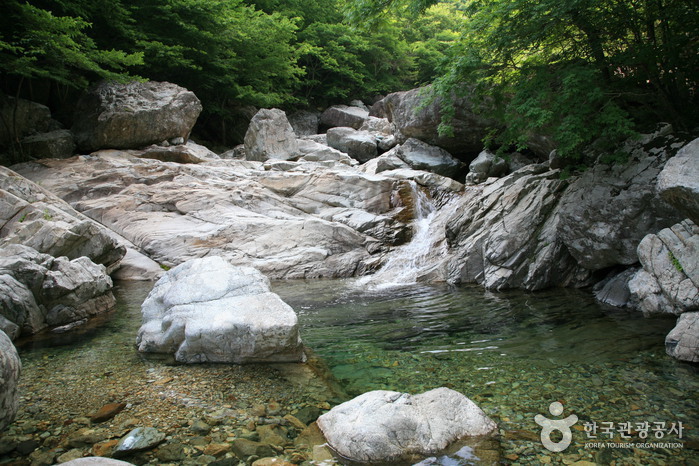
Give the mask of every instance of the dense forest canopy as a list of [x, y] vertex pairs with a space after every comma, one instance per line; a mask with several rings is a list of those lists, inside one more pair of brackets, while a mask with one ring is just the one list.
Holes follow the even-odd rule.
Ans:
[[[490, 143], [504, 147], [525, 147], [535, 133], [553, 139], [564, 156], [577, 158], [594, 143], [603, 148], [658, 121], [670, 121], [679, 130], [693, 131], [697, 125], [697, 87], [699, 68], [699, 16], [695, 3], [687, 0], [157, 0], [7, 0], [0, 23], [0, 89], [7, 95], [18, 94], [60, 106], [71, 100], [71, 89], [81, 89], [101, 79], [146, 79], [171, 81], [194, 91], [204, 104], [203, 121], [217, 121], [216, 134], [222, 143], [235, 143], [225, 127], [244, 106], [295, 108], [318, 107], [358, 98], [370, 101], [378, 95], [432, 83], [437, 93], [470, 92], [479, 108], [505, 123], [491, 134]], [[449, 131], [448, 120], [450, 109], [446, 107], [444, 131]]]

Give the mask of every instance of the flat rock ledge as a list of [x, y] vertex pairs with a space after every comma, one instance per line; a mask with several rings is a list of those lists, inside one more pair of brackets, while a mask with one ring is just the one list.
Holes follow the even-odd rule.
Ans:
[[173, 353], [177, 361], [185, 363], [199, 363], [210, 362], [227, 363], [298, 362], [306, 359], [299, 333], [298, 321], [294, 310], [269, 289], [269, 279], [252, 267], [234, 266], [218, 255], [185, 262], [167, 272], [157, 283], [142, 305], [143, 323], [137, 337], [138, 350], [142, 352]]
[[368, 392], [335, 407], [318, 418], [317, 422], [329, 445], [338, 455], [350, 461], [367, 462], [379, 462], [414, 461], [442, 451], [459, 439], [492, 434], [498, 426], [474, 403], [462, 394], [448, 388], [442, 387], [418, 395], [380, 390]]

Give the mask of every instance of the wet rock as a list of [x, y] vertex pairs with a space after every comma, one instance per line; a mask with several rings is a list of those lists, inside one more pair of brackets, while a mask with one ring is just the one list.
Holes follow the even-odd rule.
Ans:
[[111, 456], [115, 448], [119, 441], [118, 439], [109, 440], [97, 443], [93, 445], [91, 451], [94, 456], [104, 457]]
[[316, 422], [312, 422], [309, 426], [300, 433], [294, 440], [294, 445], [301, 447], [310, 448], [316, 445], [320, 445], [325, 443], [325, 438], [322, 432], [318, 426]]
[[16, 450], [20, 455], [26, 456], [33, 452], [40, 446], [40, 442], [34, 439], [28, 439], [30, 440], [25, 440], [18, 443]]
[[279, 426], [273, 425], [265, 425], [257, 427], [257, 432], [260, 437], [260, 442], [262, 443], [279, 446], [283, 446], [288, 443], [288, 439], [287, 434], [285, 429]]
[[507, 176], [482, 185], [467, 192], [453, 208], [445, 226], [447, 239], [450, 249], [447, 258], [447, 279], [454, 282], [481, 284], [489, 289], [498, 290], [516, 288], [535, 290], [555, 286], [566, 286], [584, 284], [590, 275], [580, 268], [563, 243], [560, 234], [560, 217], [555, 210], [561, 195], [569, 183], [560, 179], [558, 171], [549, 171], [545, 165], [529, 165]]
[[594, 291], [595, 297], [599, 302], [616, 307], [626, 307], [630, 298], [629, 281], [634, 277], [638, 270], [637, 268], [630, 268], [603, 281], [595, 285]]
[[253, 118], [245, 135], [245, 147], [247, 160], [264, 161], [271, 159], [280, 160], [296, 160], [300, 155], [296, 136], [283, 111], [278, 109], [260, 109]]
[[292, 466], [295, 464], [280, 458], [261, 458], [252, 462], [252, 466]]
[[689, 217], [695, 224], [699, 224], [699, 139], [696, 139], [686, 145], [673, 157], [666, 163], [657, 180], [657, 190], [662, 198]]
[[299, 431], [304, 431], [302, 430], [306, 429], [307, 425], [301, 421], [296, 417], [290, 414], [286, 414], [283, 418], [290, 426]]
[[177, 442], [173, 442], [160, 446], [156, 452], [156, 456], [160, 461], [165, 462], [179, 462], [185, 458], [184, 448], [186, 447], [181, 443]]
[[58, 463], [67, 463], [73, 460], [81, 458], [84, 456], [84, 452], [79, 449], [72, 449], [60, 455], [59, 455], [57, 459]]
[[79, 150], [90, 151], [107, 148], [129, 149], [142, 147], [177, 138], [187, 139], [202, 109], [199, 99], [190, 91], [171, 83], [150, 81], [125, 83], [103, 82], [89, 90], [77, 103], [74, 123], [72, 128]]
[[158, 445], [165, 439], [165, 435], [154, 428], [150, 427], [138, 427], [130, 432], [119, 441], [113, 453], [114, 457], [123, 457], [135, 452], [147, 450], [154, 448]]
[[230, 444], [224, 443], [221, 444], [214, 443], [207, 445], [204, 449], [203, 454], [209, 456], [218, 457], [222, 456], [232, 450]]
[[56, 453], [52, 451], [47, 451], [43, 449], [39, 449], [41, 450], [36, 450], [29, 455], [31, 462], [32, 466], [47, 466], [55, 464], [55, 459]]
[[0, 330], [0, 432], [2, 432], [8, 425], [12, 423], [17, 413], [19, 406], [19, 400], [18, 385], [21, 372], [21, 362], [18, 354], [12, 342], [6, 334]]
[[676, 327], [668, 334], [665, 340], [665, 345], [667, 354], [681, 361], [694, 362], [699, 362], [699, 312], [684, 312], [678, 319]]
[[369, 111], [364, 108], [342, 105], [336, 105], [325, 110], [320, 116], [320, 124], [321, 128], [348, 127], [355, 129], [359, 129], [369, 116]]
[[447, 151], [436, 146], [432, 146], [415, 138], [409, 138], [397, 149], [396, 155], [413, 169], [418, 170], [422, 170], [448, 177], [454, 177], [459, 174], [462, 164], [449, 153]]
[[315, 406], [305, 406], [298, 411], [295, 415], [300, 421], [306, 425], [308, 425], [315, 421], [322, 413], [322, 410]]
[[269, 445], [241, 438], [235, 439], [231, 442], [231, 450], [240, 460], [244, 461], [253, 455], [259, 457], [268, 457], [276, 455], [274, 451]]
[[352, 461], [410, 461], [416, 456], [427, 455], [444, 450], [454, 441], [463, 437], [489, 435], [498, 428], [472, 401], [456, 391], [446, 388], [439, 388], [414, 396], [408, 394], [388, 391], [375, 391], [366, 393], [335, 407], [318, 419], [318, 425], [333, 449], [339, 454]]
[[207, 423], [201, 420], [197, 420], [190, 426], [190, 430], [194, 433], [200, 435], [205, 435], [209, 433], [211, 429], [211, 426]]
[[81, 448], [88, 447], [103, 441], [108, 437], [108, 433], [103, 430], [97, 430], [86, 428], [84, 428], [79, 430], [69, 438], [68, 445], [73, 448]]
[[91, 421], [97, 423], [106, 421], [111, 419], [122, 411], [126, 408], [126, 403], [110, 403], [103, 406], [94, 414], [90, 418]]
[[62, 464], [72, 466], [133, 466], [132, 463], [122, 461], [109, 458], [95, 457], [87, 457], [83, 458], [75, 459]]
[[269, 291], [269, 280], [254, 268], [233, 266], [220, 257], [212, 256], [187, 262], [167, 272], [156, 284], [142, 306], [144, 323], [138, 333], [137, 344], [140, 352], [174, 352], [176, 360], [187, 363], [214, 362], [296, 362], [304, 359], [303, 347], [300, 340], [297, 317], [292, 308], [285, 303], [275, 294]]

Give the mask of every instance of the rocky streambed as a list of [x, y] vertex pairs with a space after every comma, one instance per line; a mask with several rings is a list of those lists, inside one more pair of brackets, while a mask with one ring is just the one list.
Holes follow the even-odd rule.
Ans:
[[[118, 440], [137, 427], [154, 427], [162, 436], [144, 451], [125, 454], [123, 459], [136, 464], [234, 464], [266, 457], [296, 464], [328, 457], [318, 430], [305, 428], [330, 407], [366, 391], [380, 389], [418, 393], [444, 385], [467, 395], [498, 423], [498, 439], [475, 446], [471, 460], [453, 456], [449, 459], [466, 464], [540, 464], [544, 462], [575, 464], [690, 464], [698, 458], [695, 426], [699, 424], [696, 368], [665, 357], [661, 337], [673, 324], [672, 319], [646, 319], [600, 308], [588, 295], [573, 290], [548, 292], [535, 297], [518, 291], [495, 295], [473, 287], [423, 286], [373, 292], [355, 286], [352, 280], [274, 282], [273, 289], [298, 311], [304, 341], [325, 363], [258, 365], [182, 365], [138, 353], [134, 344], [140, 321], [140, 304], [152, 285], [118, 283], [114, 293], [120, 306], [100, 324], [76, 334], [20, 345], [24, 369], [20, 387], [21, 405], [17, 419], [1, 439], [4, 464], [47, 464], [89, 454], [112, 455]], [[623, 423], [665, 423], [664, 442], [682, 443], [683, 448], [635, 448], [609, 449], [585, 446], [594, 442], [628, 442], [615, 430], [611, 437], [588, 438], [584, 424]], [[558, 400], [581, 420], [573, 430], [574, 442], [563, 454], [553, 454], [542, 447], [534, 415], [545, 414], [552, 400]], [[122, 403], [114, 416], [98, 423], [91, 419], [103, 406]], [[682, 422], [684, 429], [681, 440], [669, 433], [670, 425]], [[642, 443], [636, 427], [631, 441]], [[446, 465], [447, 458], [433, 460]]]

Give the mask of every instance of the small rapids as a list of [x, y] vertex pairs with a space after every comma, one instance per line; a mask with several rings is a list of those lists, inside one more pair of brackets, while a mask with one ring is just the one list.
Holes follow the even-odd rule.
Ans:
[[356, 283], [357, 286], [376, 290], [411, 285], [431, 276], [437, 269], [445, 252], [443, 228], [436, 220], [440, 212], [431, 198], [411, 180], [410, 184], [415, 201], [414, 209], [413, 236], [410, 242], [399, 247], [394, 250], [385, 264], [375, 274], [360, 278]]

